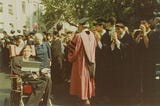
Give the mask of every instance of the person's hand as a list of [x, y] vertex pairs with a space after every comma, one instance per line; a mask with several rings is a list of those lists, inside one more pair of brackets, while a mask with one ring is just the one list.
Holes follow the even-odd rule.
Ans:
[[50, 69], [48, 68], [43, 68], [41, 71], [42, 74], [47, 74], [48, 73]]
[[97, 42], [100, 41], [101, 37], [99, 33], [96, 31], [94, 32], [95, 38]]
[[115, 32], [113, 33], [112, 33], [111, 37], [112, 43], [115, 43], [118, 38], [117, 37], [117, 33]]
[[2, 43], [5, 43], [5, 40], [1, 40]]
[[35, 79], [39, 78], [38, 77], [38, 75], [34, 73], [33, 75], [32, 73], [32, 77]]
[[49, 62], [49, 66], [53, 65], [52, 64], [50, 59], [48, 60]]
[[142, 35], [142, 36], [146, 36], [146, 29], [145, 25], [142, 25], [141, 23], [140, 28], [141, 29], [143, 34]]

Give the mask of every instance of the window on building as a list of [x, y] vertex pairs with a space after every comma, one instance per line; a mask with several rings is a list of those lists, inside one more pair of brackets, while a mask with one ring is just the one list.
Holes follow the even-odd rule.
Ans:
[[37, 5], [35, 4], [33, 4], [34, 12], [33, 14], [36, 18], [37, 14]]
[[37, 12], [34, 12], [33, 15], [34, 16], [36, 17], [37, 16]]
[[0, 1], [0, 13], [4, 12], [3, 11], [3, 5]]
[[22, 1], [22, 12], [25, 13], [26, 11], [26, 5], [25, 1]]
[[8, 7], [8, 13], [12, 15], [13, 15], [13, 5], [9, 4]]
[[0, 22], [0, 32], [2, 33], [4, 29], [4, 23], [2, 22]]

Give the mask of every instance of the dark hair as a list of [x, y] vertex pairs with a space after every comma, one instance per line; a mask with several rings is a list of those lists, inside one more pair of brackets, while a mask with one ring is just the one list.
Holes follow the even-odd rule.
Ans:
[[58, 36], [59, 35], [58, 31], [54, 31], [53, 34], [54, 35]]
[[31, 45], [26, 44], [23, 48], [20, 53], [20, 55], [23, 55], [24, 50], [28, 47], [30, 47], [31, 51], [32, 50]]
[[7, 34], [7, 32], [5, 31], [1, 32], [4, 34]]
[[101, 25], [99, 26], [104, 25], [105, 25], [106, 21], [104, 18], [99, 18], [95, 20], [97, 21], [93, 24], [97, 25]]
[[15, 37], [16, 42], [17, 41], [21, 39], [22, 39], [24, 38], [20, 35], [16, 36]]
[[117, 23], [116, 26], [117, 27], [124, 29], [125, 28], [124, 24], [120, 23]]
[[145, 20], [142, 20], [141, 19], [140, 24], [144, 24], [142, 25], [146, 24], [150, 24]]
[[21, 30], [18, 29], [17, 32], [20, 33], [21, 33]]
[[10, 33], [13, 34], [16, 32], [13, 30], [11, 30]]
[[116, 24], [116, 20], [117, 21], [115, 17], [111, 17], [106, 21], [108, 22], [112, 23], [110, 24], [112, 25]]
[[63, 27], [63, 24], [62, 23], [58, 23], [56, 26], [56, 28], [59, 32]]

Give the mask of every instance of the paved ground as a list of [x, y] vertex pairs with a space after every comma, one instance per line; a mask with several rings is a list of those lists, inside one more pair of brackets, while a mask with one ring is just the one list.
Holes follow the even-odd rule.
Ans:
[[[69, 90], [69, 84], [63, 83], [55, 85], [55, 87], [53, 102], [54, 105], [52, 106], [81, 106], [78, 101], [79, 101], [76, 97], [72, 96], [70, 96], [68, 92]], [[142, 102], [139, 102], [135, 101], [137, 102], [131, 101], [133, 102], [127, 102], [122, 99], [122, 98], [111, 102], [101, 101], [104, 103], [99, 103], [99, 102], [98, 100], [96, 104], [94, 99], [92, 106], [160, 106], [160, 97], [153, 100], [151, 99], [146, 100], [144, 103], [144, 100], [142, 104]], [[10, 90], [10, 81], [9, 74], [2, 72], [0, 72], [0, 106], [3, 106], [4, 99], [7, 97], [9, 98]]]
[[3, 106], [4, 99], [7, 97], [9, 97], [10, 89], [10, 81], [9, 74], [4, 73], [0, 73], [0, 106]]

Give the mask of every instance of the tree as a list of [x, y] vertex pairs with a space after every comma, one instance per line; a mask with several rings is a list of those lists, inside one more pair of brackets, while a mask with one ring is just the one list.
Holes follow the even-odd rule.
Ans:
[[41, 17], [43, 18], [43, 22], [47, 24], [46, 25], [47, 29], [49, 29], [56, 23], [60, 21], [66, 21], [72, 25], [76, 26], [77, 24], [78, 19], [82, 18], [83, 17], [88, 17], [93, 20], [97, 18], [102, 17], [106, 19], [111, 16], [115, 16], [118, 20], [126, 24], [127, 25], [132, 26], [136, 25], [137, 22], [142, 19], [148, 19], [152, 17], [153, 17], [153, 12], [158, 6], [156, 0], [42, 0], [42, 3], [45, 7], [45, 14]]

